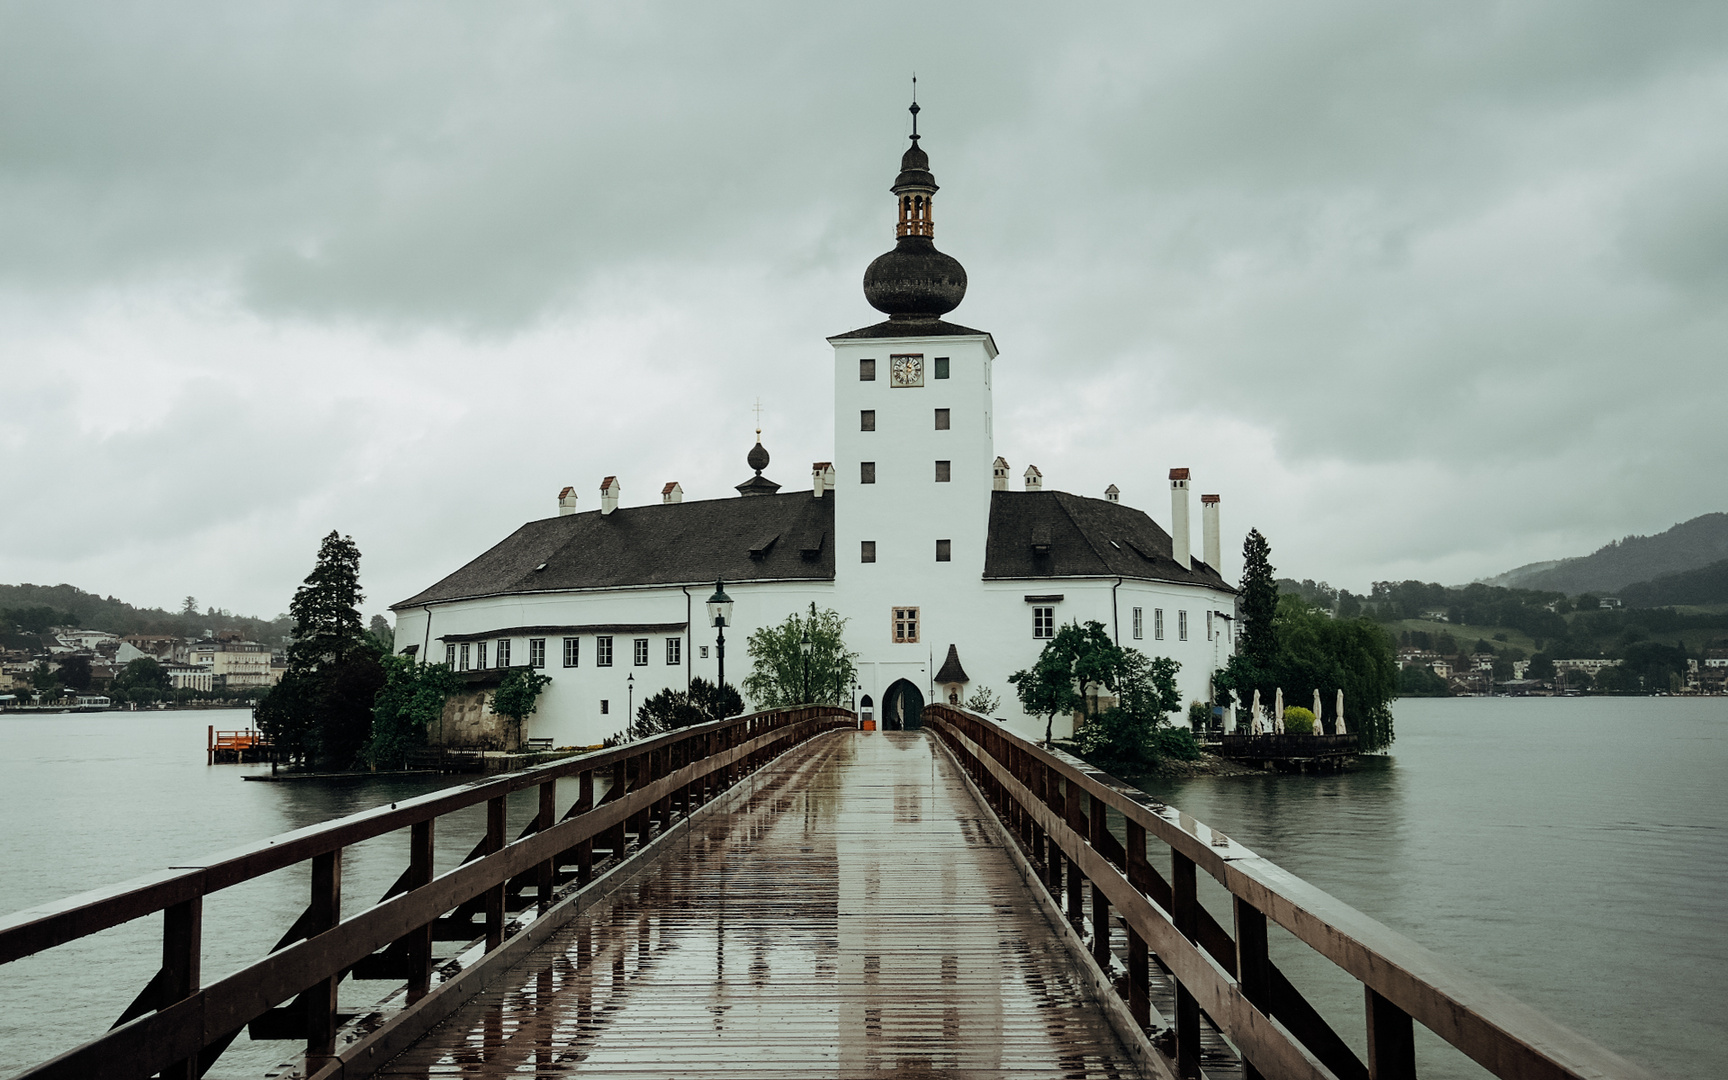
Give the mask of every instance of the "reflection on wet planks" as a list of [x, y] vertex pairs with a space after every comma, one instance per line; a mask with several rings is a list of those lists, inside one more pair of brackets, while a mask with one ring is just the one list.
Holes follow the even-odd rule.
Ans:
[[579, 917], [494, 990], [476, 999], [379, 1075], [397, 1077], [540, 1075], [842, 1077], [870, 1074], [1087, 1078], [1139, 1075], [1055, 938], [952, 767], [920, 733], [838, 733], [812, 741], [763, 771], [757, 796], [737, 811], [716, 817], [624, 890]]

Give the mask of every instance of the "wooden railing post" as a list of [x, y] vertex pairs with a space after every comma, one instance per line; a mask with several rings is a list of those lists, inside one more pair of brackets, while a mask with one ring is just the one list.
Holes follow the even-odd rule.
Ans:
[[1366, 998], [1368, 1068], [1370, 1080], [1415, 1080], [1416, 1075], [1414, 1051], [1413, 1023], [1411, 1016], [1369, 987], [1364, 987]]
[[[336, 926], [340, 920], [341, 894], [341, 849], [315, 855], [312, 859], [311, 892], [306, 935], [309, 939]], [[333, 975], [311, 986], [305, 993], [307, 1013], [307, 1058], [320, 1063], [333, 1054], [337, 1023], [338, 975]]]
[[[1197, 999], [1187, 987], [1178, 982], [1175, 1019], [1178, 1075], [1187, 1078], [1200, 1077], [1200, 1019]], [[1196, 863], [1172, 847], [1172, 919], [1177, 930], [1191, 941], [1197, 941], [1198, 909]]]
[[[1271, 1016], [1272, 987], [1266, 915], [1240, 897], [1233, 897], [1238, 981], [1244, 997], [1263, 1014]], [[1243, 1064], [1243, 1080], [1260, 1080], [1262, 1075], [1244, 1055]]]
[[[593, 838], [589, 837], [580, 842], [577, 847], [577, 879], [579, 888], [585, 886], [591, 881], [593, 858]], [[588, 769], [580, 773], [578, 798], [575, 808], [576, 812], [585, 812], [593, 808], [595, 787], [594, 780], [594, 770]]]
[[[1093, 957], [1108, 978], [1111, 965], [1110, 936], [1110, 909], [1106, 894], [1101, 884], [1095, 881], [1091, 885], [1091, 909], [1094, 936]], [[1106, 847], [1104, 840], [1107, 826], [1107, 818], [1104, 801], [1095, 795], [1090, 795], [1088, 819], [1089, 825], [1088, 839], [1094, 849], [1102, 856]]]
[[[1064, 857], [1065, 867], [1067, 902], [1067, 913], [1071, 924], [1078, 930], [1082, 926], [1083, 914], [1083, 899], [1082, 876], [1077, 861]], [[1088, 828], [1081, 800], [1081, 793], [1078, 783], [1072, 779], [1064, 778], [1064, 807], [1068, 826], [1078, 837], [1087, 837]]]
[[[551, 829], [556, 822], [556, 779], [539, 784], [539, 804], [535, 831], [542, 832]], [[536, 879], [537, 905], [543, 913], [550, 905], [554, 888], [557, 856], [552, 855], [538, 865]]]
[[[1046, 863], [1047, 885], [1052, 894], [1059, 896], [1062, 888], [1063, 856], [1055, 833], [1046, 833]], [[1060, 779], [1051, 765], [1045, 763], [1041, 768], [1043, 779], [1043, 794], [1046, 804], [1058, 818], [1066, 818]]]
[[[494, 950], [502, 944], [506, 897], [507, 881], [501, 880], [498, 884], [485, 891], [485, 922], [487, 951]], [[506, 807], [506, 796], [501, 795], [488, 799], [486, 854], [491, 855], [502, 851], [506, 843], [505, 815]]]
[[[1127, 961], [1129, 984], [1129, 1005], [1131, 1014], [1142, 1029], [1150, 1027], [1150, 968], [1147, 944], [1131, 926], [1127, 930]], [[1125, 863], [1129, 880], [1137, 889], [1141, 888], [1140, 882], [1147, 878], [1146, 829], [1139, 823], [1129, 818], [1126, 822]]]
[[[429, 993], [433, 954], [434, 923], [428, 923], [408, 934], [407, 953], [409, 960], [408, 992], [410, 1003]], [[434, 870], [434, 819], [428, 819], [411, 825], [409, 877], [407, 883], [409, 890], [431, 883]]]
[[[165, 982], [161, 1004], [163, 1008], [193, 995], [200, 988], [201, 972], [201, 895], [165, 909], [162, 956], [162, 970]], [[197, 1080], [200, 1075], [198, 1055], [176, 1062], [162, 1073], [165, 1080]]]

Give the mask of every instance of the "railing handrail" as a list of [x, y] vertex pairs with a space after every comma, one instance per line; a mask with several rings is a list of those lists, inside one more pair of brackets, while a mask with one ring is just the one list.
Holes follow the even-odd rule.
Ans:
[[[983, 716], [938, 703], [925, 706], [925, 721], [963, 741], [970, 752], [988, 756], [999, 770], [1010, 770], [994, 750], [971, 738], [964, 729], [970, 726], [1018, 750], [1085, 794], [1105, 804], [1206, 871], [1240, 901], [1244, 901], [1497, 1076], [1525, 1078], [1647, 1078], [1648, 1071], [1553, 1020], [1490, 983], [1273, 863], [1217, 830], [1109, 774], [1037, 744]], [[1081, 836], [1076, 840], [1098, 856], [1086, 870], [1089, 878], [1101, 862], [1120, 875], [1111, 858]], [[1121, 875], [1120, 880], [1168, 921], [1172, 915]], [[1011, 775], [1000, 779], [1018, 786]]]
[[682, 728], [645, 739], [562, 759], [381, 806], [226, 849], [198, 863], [181, 864], [0, 916], [0, 965], [215, 892], [353, 844], [544, 783], [604, 767], [696, 737], [741, 726], [787, 710], [767, 710]]

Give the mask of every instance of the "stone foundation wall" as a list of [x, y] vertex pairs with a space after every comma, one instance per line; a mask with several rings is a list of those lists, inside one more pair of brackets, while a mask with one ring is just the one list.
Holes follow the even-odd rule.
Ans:
[[428, 732], [428, 743], [433, 746], [481, 746], [495, 750], [516, 750], [516, 725], [509, 718], [494, 713], [490, 708], [491, 690], [477, 690], [452, 695], [446, 704], [441, 724]]

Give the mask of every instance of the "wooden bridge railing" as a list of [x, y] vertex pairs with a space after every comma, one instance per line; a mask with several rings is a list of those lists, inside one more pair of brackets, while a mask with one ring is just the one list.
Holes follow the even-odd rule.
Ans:
[[[1112, 908], [1127, 928], [1125, 1006], [1144, 1031], [1151, 1026], [1148, 949], [1177, 983], [1173, 1063], [1179, 1077], [1199, 1077], [1200, 1015], [1202, 1011], [1245, 1056], [1244, 1076], [1314, 1080], [1411, 1080], [1415, 1077], [1414, 1022], [1419, 1022], [1499, 1077], [1515, 1080], [1647, 1078], [1650, 1074], [1211, 829], [1119, 780], [1054, 754], [975, 714], [934, 703], [924, 708], [923, 721], [950, 747], [1043, 877], [1044, 884], [1079, 932], [1090, 926], [1093, 957], [1110, 971]], [[1367, 1060], [1361, 1060], [1269, 959], [1267, 933], [1270, 919], [1364, 985]], [[1234, 928], [1222, 927], [1197, 899], [1197, 870], [1209, 874], [1232, 894]], [[1168, 878], [1154, 865], [1149, 840], [1168, 848]], [[1125, 819], [1125, 841], [1106, 828], [1111, 809]]]
[[[632, 833], [641, 847], [654, 835], [790, 747], [853, 717], [844, 709], [818, 706], [754, 714], [679, 730], [642, 741], [391, 804], [264, 840], [219, 855], [200, 867], [171, 869], [0, 918], [0, 965], [160, 912], [163, 916], [163, 965], [109, 1032], [18, 1075], [31, 1078], [200, 1077], [243, 1029], [260, 1038], [305, 1038], [310, 1064], [332, 1055], [339, 1024], [336, 990], [344, 975], [398, 980], [411, 1001], [427, 995], [433, 983], [433, 940], [484, 942], [488, 954], [502, 946], [510, 904], [547, 910], [560, 883], [589, 884], [599, 851], [614, 861], [624, 855]], [[206, 895], [300, 863], [310, 863], [311, 902], [267, 957], [212, 983], [201, 982], [201, 904]], [[379, 903], [341, 919], [341, 857], [343, 849], [377, 836], [407, 831], [408, 866]], [[464, 863], [442, 875], [433, 874], [433, 837], [438, 818], [483, 802], [487, 808], [487, 829]], [[539, 811], [516, 840], [506, 842], [505, 809], [509, 794], [537, 787]], [[554, 785], [565, 777], [579, 780], [579, 798], [559, 820]], [[595, 803], [595, 776], [610, 776], [611, 788]]]

